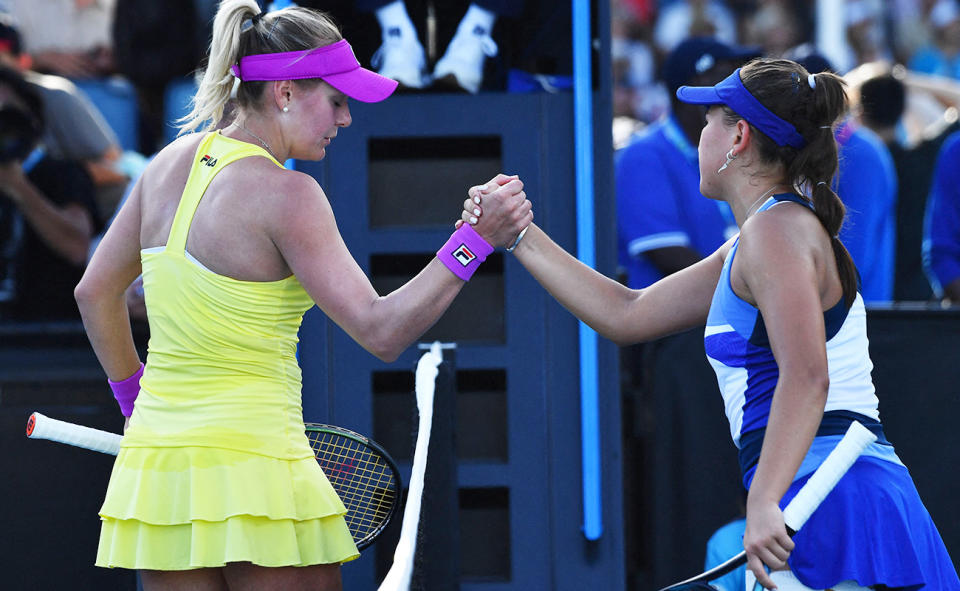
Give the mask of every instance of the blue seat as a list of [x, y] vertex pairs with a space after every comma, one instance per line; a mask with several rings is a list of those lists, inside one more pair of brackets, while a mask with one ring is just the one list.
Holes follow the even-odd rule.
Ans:
[[192, 78], [184, 78], [171, 81], [166, 87], [164, 97], [164, 115], [163, 138], [165, 145], [175, 139], [179, 130], [176, 121], [189, 113], [191, 108], [190, 103], [198, 87]]
[[101, 79], [74, 79], [73, 83], [84, 92], [103, 115], [107, 122], [116, 134], [123, 149], [137, 151], [139, 147], [139, 111], [136, 90], [129, 81], [121, 77], [113, 77]]

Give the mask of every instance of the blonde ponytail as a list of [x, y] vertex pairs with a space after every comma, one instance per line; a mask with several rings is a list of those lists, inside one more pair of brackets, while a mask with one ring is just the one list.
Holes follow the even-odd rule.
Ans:
[[[247, 55], [296, 51], [329, 45], [343, 39], [340, 31], [328, 16], [318, 11], [295, 6], [268, 13], [261, 18], [253, 19], [261, 12], [256, 0], [222, 0], [213, 23], [213, 34], [208, 61], [196, 94], [191, 103], [191, 111], [178, 121], [181, 134], [193, 131], [202, 126], [202, 131], [215, 129], [223, 117], [225, 109], [237, 80], [229, 68]], [[253, 106], [261, 99], [265, 82], [240, 82], [237, 91], [237, 104], [241, 107]], [[297, 84], [315, 84], [317, 80], [296, 80]], [[251, 26], [245, 28], [245, 23], [252, 19]]]
[[179, 134], [191, 132], [202, 126], [204, 131], [215, 128], [222, 118], [226, 104], [230, 98], [235, 79], [229, 67], [238, 61], [241, 29], [244, 22], [260, 13], [260, 9], [255, 0], [222, 0], [214, 20], [212, 38], [207, 65], [204, 71], [196, 93], [191, 102], [191, 111], [178, 121], [180, 128]]

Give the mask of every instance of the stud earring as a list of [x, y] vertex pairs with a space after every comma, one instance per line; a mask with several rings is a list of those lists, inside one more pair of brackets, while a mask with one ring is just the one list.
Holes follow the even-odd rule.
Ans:
[[283, 112], [285, 113], [289, 112], [289, 108], [288, 106], [284, 106], [282, 109]]
[[739, 156], [733, 154], [733, 149], [731, 148], [726, 155], [726, 162], [717, 170], [717, 174], [719, 174], [728, 167], [730, 163]]

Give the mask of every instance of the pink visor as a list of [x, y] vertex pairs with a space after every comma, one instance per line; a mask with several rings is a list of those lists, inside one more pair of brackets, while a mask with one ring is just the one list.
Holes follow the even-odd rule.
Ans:
[[269, 81], [320, 78], [348, 96], [362, 102], [379, 102], [391, 95], [398, 85], [396, 81], [361, 67], [353, 52], [352, 48], [346, 40], [341, 40], [333, 44], [309, 50], [289, 52], [252, 55], [241, 58], [240, 64], [231, 66], [232, 73], [242, 81]]

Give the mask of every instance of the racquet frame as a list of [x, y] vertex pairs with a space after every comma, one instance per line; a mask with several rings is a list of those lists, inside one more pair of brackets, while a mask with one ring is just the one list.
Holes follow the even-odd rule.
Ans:
[[[842, 439], [783, 510], [784, 521], [788, 532], [792, 537], [802, 527], [828, 494], [866, 448], [870, 444], [876, 440], [876, 436], [860, 423], [853, 421]], [[698, 575], [664, 588], [659, 591], [675, 591], [704, 589], [706, 583], [730, 572], [747, 562], [746, 550], [719, 565]]]
[[[402, 493], [402, 481], [397, 465], [385, 449], [373, 440], [350, 430], [341, 427], [316, 423], [305, 423], [305, 432], [318, 463], [347, 509], [345, 520], [359, 550], [369, 546], [383, 531], [400, 510], [400, 497]], [[116, 456], [120, 451], [121, 435], [50, 418], [35, 411], [27, 422], [26, 435], [31, 438], [45, 439]]]

